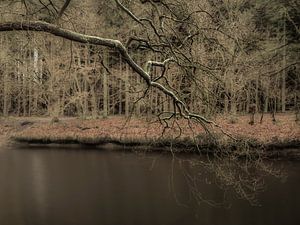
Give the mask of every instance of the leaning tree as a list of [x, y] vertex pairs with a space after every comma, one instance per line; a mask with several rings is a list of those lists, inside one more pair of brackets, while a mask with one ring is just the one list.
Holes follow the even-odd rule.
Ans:
[[[44, 1], [26, 0], [18, 1], [5, 1], [2, 10], [11, 15], [18, 14], [18, 16], [11, 16], [9, 20], [4, 17], [0, 24], [0, 31], [31, 31], [48, 33], [75, 42], [92, 45], [103, 46], [118, 51], [124, 60], [137, 75], [141, 77], [145, 85], [144, 93], [141, 98], [145, 96], [150, 89], [155, 89], [172, 99], [172, 111], [164, 111], [159, 114], [160, 121], [165, 121], [180, 117], [190, 121], [195, 121], [206, 129], [208, 124], [219, 127], [216, 123], [197, 112], [196, 114], [190, 106], [191, 101], [195, 99], [191, 90], [192, 85], [199, 90], [204, 92], [206, 88], [197, 86], [204, 75], [212, 77], [218, 81], [213, 72], [219, 69], [218, 64], [212, 64], [202, 59], [195, 47], [201, 42], [205, 43], [206, 47], [226, 51], [225, 47], [211, 35], [217, 33], [229, 39], [235, 39], [221, 30], [211, 13], [206, 9], [208, 5], [202, 4], [192, 0], [185, 2], [177, 0], [145, 0], [129, 2], [123, 2], [115, 0], [114, 10], [119, 10], [121, 15], [128, 18], [129, 23], [133, 25], [132, 31], [126, 38], [105, 38], [98, 36], [93, 36], [75, 31], [72, 15], [73, 11], [79, 11], [76, 1], [66, 0], [63, 4], [59, 1], [50, 0]], [[132, 48], [144, 50], [156, 60], [148, 60], [142, 64], [138, 64], [129, 52]], [[180, 79], [179, 90], [171, 85], [166, 75], [167, 71], [172, 69], [177, 71], [176, 79]], [[110, 3], [94, 1], [88, 1], [96, 7], [106, 7], [114, 3]], [[158, 67], [161, 74], [155, 75], [151, 72]], [[13, 13], [14, 4], [18, 4], [20, 9]]]
[[[236, 90], [235, 86], [228, 87], [227, 82], [237, 86], [239, 81], [245, 73], [252, 73], [255, 60], [249, 61], [252, 49], [257, 45], [250, 37], [256, 38], [256, 34], [248, 30], [251, 26], [246, 27], [251, 18], [247, 17], [248, 3], [251, 1], [243, 0], [235, 1], [231, 4], [222, 1], [174, 0], [159, 0], [105, 1], [89, 0], [85, 1], [71, 0], [60, 1], [56, 0], [10, 0], [1, 2], [0, 9], [2, 17], [0, 15], [0, 32], [16, 31], [35, 32], [41, 32], [54, 35], [74, 42], [97, 46], [103, 46], [118, 51], [122, 58], [138, 77], [142, 79], [144, 84], [143, 94], [140, 98], [145, 98], [149, 91], [155, 89], [172, 100], [172, 111], [159, 112], [158, 117], [164, 125], [168, 127], [168, 121], [179, 118], [199, 124], [208, 132], [211, 125], [219, 128], [225, 133], [216, 123], [203, 115], [211, 110], [199, 110], [200, 106], [190, 103], [201, 100], [202, 104], [209, 104], [223, 98], [236, 98], [233, 94]], [[208, 162], [206, 166], [217, 172], [218, 178], [225, 187], [232, 186], [240, 195], [252, 201], [253, 197], [252, 192], [256, 193], [264, 179], [249, 176], [257, 167], [264, 172], [273, 172], [261, 162], [259, 157], [252, 169], [248, 164], [253, 159], [253, 155], [246, 151], [246, 160], [237, 160], [241, 155], [235, 155], [227, 160], [224, 167], [219, 162], [214, 166]], [[91, 16], [89, 11], [84, 13], [79, 4], [90, 4], [92, 11], [107, 22], [100, 21], [96, 18], [88, 23], [77, 25], [87, 19], [82, 16]], [[106, 27], [101, 35], [92, 36], [85, 33], [91, 22], [97, 28]], [[144, 60], [136, 61], [132, 53], [136, 49], [140, 50], [145, 54]], [[193, 179], [187, 181], [192, 184], [192, 188], [196, 194], [200, 193], [194, 186], [194, 177], [186, 176]], [[229, 169], [235, 162], [240, 170]], [[175, 86], [170, 80], [170, 74], [177, 83]], [[243, 15], [243, 20], [238, 20], [237, 15]], [[197, 161], [200, 167], [203, 161]], [[218, 107], [219, 101], [213, 106]], [[223, 96], [217, 96], [220, 91]], [[249, 150], [245, 144], [244, 149]], [[160, 73], [154, 73], [155, 69]], [[193, 161], [191, 165], [197, 165]], [[243, 88], [247, 87], [246, 82]], [[111, 28], [116, 25], [116, 29]], [[202, 198], [201, 194], [197, 198]], [[241, 94], [243, 90], [239, 90]]]

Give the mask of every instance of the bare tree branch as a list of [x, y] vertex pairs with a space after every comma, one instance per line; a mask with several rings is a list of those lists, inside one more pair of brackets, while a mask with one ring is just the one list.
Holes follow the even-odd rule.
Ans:
[[125, 12], [126, 12], [126, 14], [130, 16], [133, 20], [142, 25], [144, 24], [140, 21], [140, 19], [135, 16], [131, 11], [122, 4], [121, 3], [119, 0], [115, 0], [116, 4]]
[[[175, 109], [177, 108], [180, 114], [183, 118], [188, 119], [193, 118], [204, 123], [211, 124], [217, 127], [219, 127], [218, 125], [202, 116], [197, 114], [191, 113], [185, 103], [172, 91], [168, 89], [163, 85], [155, 81], [152, 81], [150, 75], [137, 64], [132, 58], [129, 54], [126, 48], [119, 40], [109, 39], [93, 36], [86, 35], [69, 30], [61, 28], [55, 25], [44, 22], [38, 21], [33, 21], [29, 22], [8, 22], [0, 23], [0, 32], [7, 31], [29, 31], [44, 32], [73, 41], [89, 44], [104, 46], [115, 49], [119, 51], [123, 58], [132, 69], [141, 76], [148, 86], [149, 87], [151, 86], [161, 91], [166, 95], [171, 97], [174, 101]], [[164, 63], [166, 63], [170, 60], [168, 60]], [[158, 65], [160, 63], [154, 63]]]
[[71, 1], [72, 0], [66, 0], [63, 6], [60, 10], [58, 14], [57, 20], [58, 19], [60, 19], [64, 13], [65, 11], [68, 7]]

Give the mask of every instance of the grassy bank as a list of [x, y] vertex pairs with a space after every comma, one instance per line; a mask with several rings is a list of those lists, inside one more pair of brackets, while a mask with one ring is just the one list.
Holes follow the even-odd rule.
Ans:
[[116, 149], [126, 149], [148, 151], [164, 151], [180, 153], [190, 153], [211, 154], [220, 156], [235, 155], [235, 157], [246, 157], [250, 156], [253, 157], [274, 158], [279, 159], [281, 158], [295, 160], [300, 160], [300, 139], [290, 139], [265, 143], [260, 142], [254, 139], [249, 139], [245, 137], [240, 137], [236, 140], [227, 139], [226, 141], [217, 138], [213, 139], [209, 136], [205, 135], [201, 135], [194, 139], [187, 138], [169, 139], [165, 138], [153, 139], [121, 139], [109, 137], [96, 137], [92, 138], [88, 137], [67, 137], [63, 138], [53, 137], [32, 137], [16, 136], [12, 139], [18, 143], [41, 146], [42, 145], [53, 145], [51, 144], [59, 145], [63, 147], [76, 145], [80, 145], [84, 147], [112, 147]]
[[235, 152], [238, 154], [247, 154], [244, 152], [239, 152], [240, 149], [249, 150], [254, 154], [259, 150], [270, 157], [294, 157], [299, 158], [298, 153], [300, 146], [300, 127], [295, 121], [293, 114], [281, 114], [277, 116], [277, 122], [273, 123], [271, 117], [265, 116], [263, 123], [258, 123], [250, 126], [248, 116], [239, 116], [232, 119], [232, 117], [218, 117], [216, 120], [223, 128], [227, 132], [237, 139], [233, 140], [225, 136], [220, 134], [220, 131], [212, 129], [213, 133], [213, 137], [205, 133], [203, 129], [197, 124], [189, 124], [185, 121], [176, 121], [176, 123], [170, 123], [168, 128], [156, 121], [143, 118], [127, 120], [121, 117], [114, 117], [106, 119], [89, 120], [85, 120], [73, 118], [60, 118], [59, 121], [53, 121], [49, 118], [9, 118], [1, 119], [0, 128], [0, 138], [9, 139], [20, 143], [37, 144], [74, 144], [98, 146], [100, 145], [113, 144], [122, 147], [146, 147], [149, 149], [157, 148], [161, 149], [188, 152], [203, 152], [214, 153], [219, 152], [222, 154], [230, 152]]

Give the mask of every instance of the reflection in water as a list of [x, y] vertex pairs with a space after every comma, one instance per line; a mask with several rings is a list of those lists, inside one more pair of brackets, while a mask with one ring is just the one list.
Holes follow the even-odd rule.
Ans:
[[[234, 194], [238, 197], [246, 200], [253, 205], [258, 205], [259, 203], [258, 195], [265, 190], [265, 178], [269, 176], [280, 179], [280, 180], [284, 181], [286, 177], [283, 172], [282, 167], [280, 170], [278, 164], [275, 168], [270, 161], [264, 161], [260, 159], [238, 159], [230, 157], [218, 158], [214, 158], [213, 160], [205, 159], [207, 160], [200, 159], [195, 156], [194, 157], [186, 160], [181, 159], [177, 160], [182, 164], [181, 169], [187, 181], [191, 191], [198, 203], [205, 202], [212, 206], [225, 206], [229, 207], [230, 201], [228, 201], [226, 197], [230, 197], [230, 194]], [[208, 195], [203, 195], [202, 188], [207, 185], [217, 185], [219, 188], [224, 190], [223, 195], [217, 197], [212, 195], [210, 199], [203, 197]]]
[[47, 203], [46, 201], [47, 189], [47, 170], [45, 169], [45, 165], [44, 158], [39, 155], [35, 155], [31, 158], [30, 169], [31, 169], [30, 173], [32, 176], [31, 181], [32, 179], [32, 190], [35, 194], [35, 196], [32, 203], [37, 210], [38, 212], [38, 216], [41, 218], [38, 220], [42, 220], [45, 216], [46, 214], [44, 205], [48, 204]]
[[[187, 156], [175, 158], [168, 154], [140, 154], [109, 151], [50, 150], [40, 149], [18, 149], [0, 151], [0, 224], [4, 225], [83, 224], [87, 225], [100, 224], [147, 224], [151, 225], [160, 224], [223, 224], [265, 224], [300, 224], [300, 216], [298, 212], [298, 206], [300, 199], [297, 193], [300, 185], [299, 162], [285, 165], [290, 177], [283, 183], [273, 176], [269, 176], [270, 172], [277, 175], [270, 167], [262, 167], [267, 164], [251, 166], [246, 161], [218, 160], [214, 162], [195, 160], [195, 156]], [[248, 203], [256, 203], [257, 198], [261, 206], [253, 206]], [[246, 196], [248, 200], [236, 198]], [[265, 187], [265, 192], [259, 192]]]

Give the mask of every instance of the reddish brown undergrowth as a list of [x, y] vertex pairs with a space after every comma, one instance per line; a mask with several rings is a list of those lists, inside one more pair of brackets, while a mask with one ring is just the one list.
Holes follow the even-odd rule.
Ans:
[[[123, 117], [111, 117], [107, 119], [99, 119], [95, 120], [72, 118], [60, 118], [58, 123], [51, 122], [51, 118], [19, 118], [12, 117], [10, 118], [2, 119], [0, 125], [0, 135], [5, 136], [12, 136], [16, 139], [22, 140], [33, 141], [58, 142], [67, 143], [76, 140], [80, 142], [93, 144], [99, 142], [120, 141], [121, 143], [125, 142], [146, 143], [163, 139], [168, 140], [189, 139], [193, 140], [194, 137], [200, 136], [205, 133], [204, 129], [198, 124], [185, 121], [169, 121], [168, 128], [166, 128], [164, 123], [155, 122], [155, 117], [151, 120], [146, 118], [134, 118], [127, 120]], [[262, 125], [259, 122], [259, 114], [254, 125], [249, 125], [249, 115], [235, 117], [234, 120], [229, 116], [218, 116], [215, 120], [225, 131], [236, 137], [240, 137], [257, 140], [262, 143], [269, 143], [288, 140], [300, 140], [300, 126], [296, 123], [294, 114], [278, 114], [276, 118], [277, 122], [273, 123], [270, 115], [265, 115]], [[213, 132], [218, 133], [222, 132], [216, 128], [212, 128]]]

